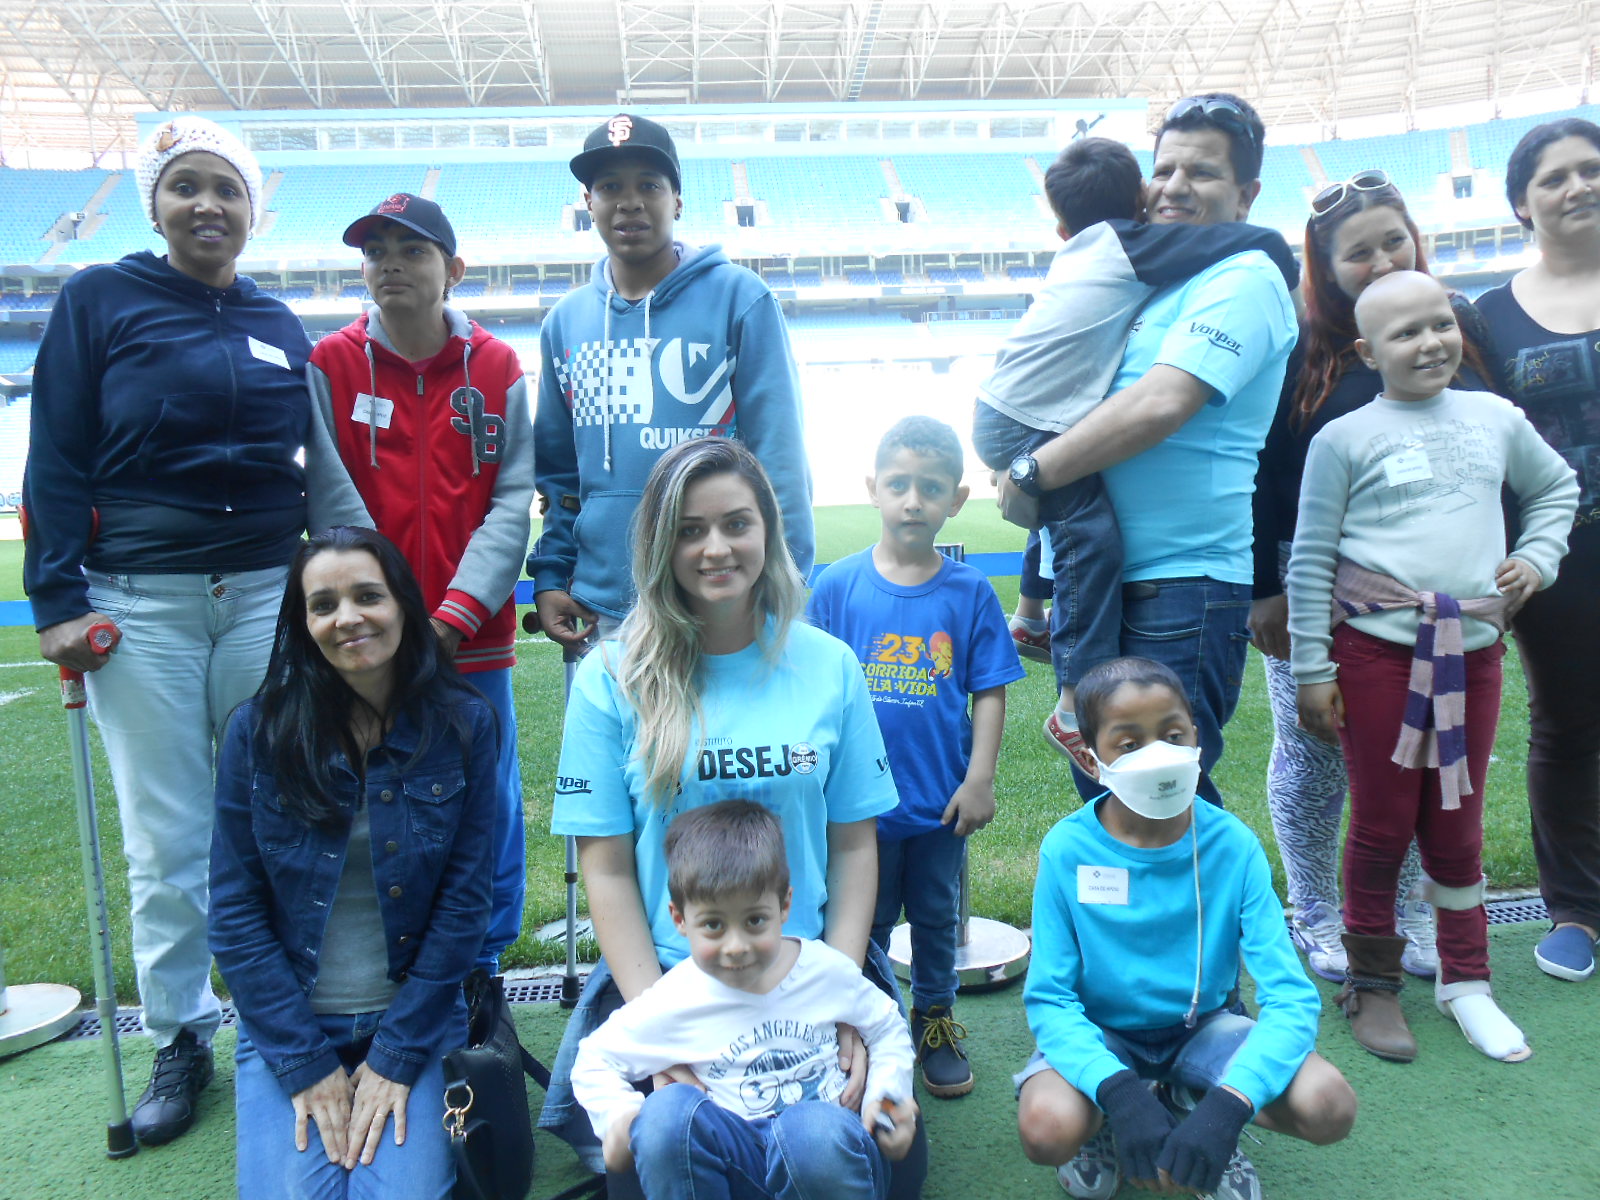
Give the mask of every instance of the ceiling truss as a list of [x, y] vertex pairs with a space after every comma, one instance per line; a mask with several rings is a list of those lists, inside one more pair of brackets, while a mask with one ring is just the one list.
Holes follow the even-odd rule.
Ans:
[[751, 0], [745, 3], [546, 0], [278, 0], [0, 0], [0, 146], [63, 138], [103, 148], [131, 135], [130, 113], [151, 109], [435, 108], [656, 102], [749, 103], [908, 100], [956, 103], [981, 100], [1146, 97], [1160, 103], [1193, 90], [1235, 90], [1252, 98], [1270, 123], [1323, 123], [1469, 101], [1499, 102], [1525, 92], [1558, 87], [1586, 100], [1600, 66], [1600, 0]]

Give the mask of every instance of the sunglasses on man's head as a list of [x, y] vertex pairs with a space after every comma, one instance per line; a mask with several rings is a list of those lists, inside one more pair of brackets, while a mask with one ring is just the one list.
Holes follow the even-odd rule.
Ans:
[[1311, 210], [1314, 216], [1323, 216], [1335, 209], [1353, 194], [1392, 187], [1391, 181], [1382, 169], [1369, 169], [1356, 174], [1347, 181], [1331, 185], [1318, 193], [1311, 201]]
[[1176, 102], [1169, 110], [1163, 125], [1170, 125], [1192, 113], [1199, 112], [1230, 133], [1244, 136], [1253, 148], [1261, 148], [1255, 128], [1240, 105], [1231, 100], [1218, 97], [1187, 97]]

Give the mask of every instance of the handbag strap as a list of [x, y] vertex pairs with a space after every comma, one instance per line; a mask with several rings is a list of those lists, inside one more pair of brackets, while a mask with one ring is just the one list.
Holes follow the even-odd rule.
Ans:
[[600, 1175], [568, 1187], [547, 1200], [579, 1200], [584, 1197], [593, 1200], [604, 1200], [607, 1195], [607, 1187], [606, 1176]]
[[549, 1071], [521, 1045], [519, 1039], [518, 1046], [521, 1056], [523, 1069], [527, 1075], [531, 1077], [544, 1089], [548, 1091], [551, 1077]]
[[[465, 1137], [452, 1134], [449, 1139], [455, 1173], [455, 1186], [452, 1192], [456, 1200], [492, 1200], [484, 1192], [480, 1184], [468, 1151], [467, 1141]], [[468, 1196], [464, 1198], [460, 1196], [463, 1189], [468, 1192]]]

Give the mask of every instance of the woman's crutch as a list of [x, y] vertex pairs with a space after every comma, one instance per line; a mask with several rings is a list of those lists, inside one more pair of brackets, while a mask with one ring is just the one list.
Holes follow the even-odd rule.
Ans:
[[[137, 1146], [125, 1103], [107, 905], [85, 710], [86, 694], [83, 674], [62, 665], [60, 672], [62, 702], [67, 714], [94, 977], [109, 1101], [107, 1156], [115, 1160], [136, 1154]], [[86, 637], [95, 654], [109, 654], [120, 636], [114, 624], [100, 621], [89, 628]]]

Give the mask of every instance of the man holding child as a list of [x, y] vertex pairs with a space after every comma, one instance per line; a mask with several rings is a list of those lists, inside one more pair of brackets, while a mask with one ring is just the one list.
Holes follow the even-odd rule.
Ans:
[[[1200, 795], [1216, 804], [1221, 798], [1207, 774], [1223, 754], [1222, 729], [1237, 703], [1245, 659], [1251, 576], [1251, 499], [1258, 452], [1268, 428], [1298, 327], [1284, 275], [1265, 253], [1255, 250], [1235, 255], [1155, 294], [1135, 321], [1107, 399], [1068, 430], [1014, 462], [1001, 481], [1000, 504], [1009, 521], [1030, 527], [1038, 523], [1039, 497], [1099, 471], [1121, 529], [1123, 547], [1121, 652], [1151, 658], [1172, 667], [1194, 704], [1201, 749]], [[1157, 139], [1154, 168], [1144, 196], [1150, 223], [1207, 225], [1244, 221], [1259, 191], [1264, 129], [1252, 106], [1233, 95], [1210, 93], [1182, 99], [1168, 111]]]

